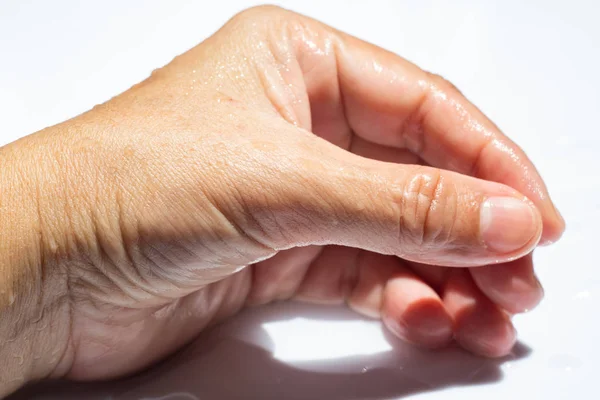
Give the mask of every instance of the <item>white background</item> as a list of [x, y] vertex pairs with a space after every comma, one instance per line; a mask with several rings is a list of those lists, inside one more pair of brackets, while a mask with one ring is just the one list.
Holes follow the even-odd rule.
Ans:
[[[280, 1], [281, 5], [306, 14], [389, 49], [451, 80], [527, 151], [541, 171], [568, 223], [566, 235], [556, 246], [539, 250], [535, 257], [538, 273], [546, 289], [546, 297], [539, 309], [515, 319], [521, 342], [509, 359], [497, 361], [479, 359], [453, 349], [438, 353], [421, 352], [392, 340], [377, 323], [360, 319], [346, 310], [287, 304], [280, 304], [246, 313], [208, 334], [191, 349], [146, 375], [117, 384], [94, 385], [93, 394], [84, 392], [90, 387], [71, 386], [25, 392], [20, 398], [127, 399], [337, 399], [533, 399], [600, 398], [597, 382], [600, 356], [600, 267], [596, 258], [598, 243], [597, 227], [600, 222], [600, 120], [600, 4], [594, 1], [337, 1]], [[236, 12], [255, 3], [250, 1], [48, 1], [0, 0], [0, 141], [4, 143], [81, 113], [147, 77], [149, 73], [207, 37]]]

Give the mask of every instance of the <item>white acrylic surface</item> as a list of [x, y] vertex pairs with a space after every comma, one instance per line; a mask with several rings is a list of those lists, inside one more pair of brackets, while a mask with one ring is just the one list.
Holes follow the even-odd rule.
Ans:
[[[600, 5], [595, 1], [317, 1], [280, 1], [285, 6], [307, 14], [398, 53], [452, 81], [526, 151], [539, 167], [569, 225], [563, 240], [555, 246], [538, 250], [535, 256], [538, 274], [546, 289], [546, 298], [539, 308], [515, 319], [521, 342], [506, 360], [483, 360], [453, 348], [439, 353], [426, 353], [402, 344], [385, 333], [377, 322], [365, 320], [344, 309], [283, 303], [247, 312], [208, 334], [174, 359], [141, 376], [117, 383], [90, 386], [72, 385], [31, 390], [14, 397], [20, 399], [152, 399], [175, 400], [248, 398], [253, 399], [497, 399], [514, 398], [533, 399], [598, 398], [597, 376], [600, 371], [600, 267], [594, 252], [598, 247], [597, 226], [600, 222], [600, 132], [598, 118], [600, 111]], [[75, 115], [127, 88], [216, 30], [229, 17], [254, 1], [106, 1], [98, 2], [1, 0], [0, 7], [0, 139], [2, 144]]]

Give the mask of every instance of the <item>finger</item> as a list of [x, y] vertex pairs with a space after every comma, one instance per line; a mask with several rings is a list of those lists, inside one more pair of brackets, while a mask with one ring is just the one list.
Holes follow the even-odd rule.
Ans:
[[360, 249], [341, 246], [329, 246], [324, 248], [317, 258], [310, 265], [294, 297], [297, 300], [320, 304], [341, 304], [345, 302], [357, 282], [357, 264], [361, 253]]
[[382, 318], [387, 327], [400, 337], [412, 343], [427, 347], [439, 347], [448, 343], [452, 337], [452, 322], [439, 297], [429, 286], [403, 265], [401, 260], [397, 258], [340, 246], [330, 246], [325, 248], [316, 260], [310, 266], [295, 296], [296, 300], [325, 304], [338, 304], [344, 301], [354, 310], [364, 315], [374, 318]]
[[[543, 296], [543, 290], [533, 271], [533, 266], [532, 253], [509, 263], [474, 268], [470, 270], [475, 282], [483, 293], [499, 306], [512, 313], [525, 312], [535, 307], [541, 300]], [[405, 149], [394, 148], [376, 144], [359, 137], [353, 137], [349, 151], [361, 156], [382, 161], [401, 163], [415, 163], [420, 160], [415, 154]], [[440, 288], [444, 281], [445, 268], [415, 263], [410, 263], [409, 267], [434, 288]]]
[[280, 252], [274, 256], [268, 259], [253, 265], [252, 272], [252, 283], [250, 292], [247, 297], [246, 303], [250, 305], [259, 305], [269, 303], [275, 300], [283, 300], [288, 299], [295, 294], [307, 271], [312, 262], [319, 256], [322, 251], [322, 247], [318, 246], [310, 246], [306, 247], [299, 247]]
[[386, 256], [371, 252], [363, 251], [357, 263], [356, 270], [356, 282], [355, 286], [348, 296], [347, 302], [349, 307], [363, 315], [373, 318], [381, 318], [381, 314], [385, 289], [388, 281], [394, 277], [399, 271], [401, 265], [397, 262], [390, 260], [390, 256]]
[[[268, 164], [251, 170], [260, 170], [260, 177], [239, 178], [237, 185], [238, 192], [245, 196], [243, 203], [254, 212], [251, 221], [258, 221], [262, 233], [267, 233], [270, 246], [279, 249], [310, 244], [316, 245], [335, 244], [359, 248], [385, 254], [391, 254], [422, 263], [451, 266], [476, 266], [508, 261], [526, 255], [537, 244], [542, 229], [540, 217], [536, 209], [515, 190], [503, 185], [429, 167], [385, 163], [358, 157], [313, 136], [303, 135], [300, 141], [276, 150], [282, 153], [261, 162]], [[255, 196], [257, 187], [269, 195]]]
[[411, 343], [430, 348], [437, 348], [446, 345], [453, 339], [453, 321], [436, 292], [411, 271], [396, 257], [382, 256], [388, 263], [396, 266], [396, 273], [388, 279], [383, 294], [383, 302], [381, 308], [382, 319], [387, 328], [399, 337]]
[[356, 284], [349, 296], [347, 302], [350, 307], [361, 314], [375, 318], [381, 317], [387, 328], [400, 338], [411, 343], [430, 348], [436, 348], [446, 345], [451, 341], [453, 333], [453, 323], [438, 295], [424, 282], [407, 268], [399, 258], [391, 256], [387, 256], [369, 252], [362, 252], [357, 265], [357, 276]]
[[333, 138], [351, 131], [370, 141], [387, 146], [408, 148], [432, 165], [508, 185], [522, 193], [534, 202], [541, 212], [544, 227], [542, 240], [549, 242], [557, 240], [564, 230], [564, 221], [554, 206], [542, 179], [532, 163], [521, 149], [504, 134], [457, 90], [442, 78], [428, 73], [398, 56], [308, 19], [304, 18], [303, 30], [296, 38], [296, 53], [304, 78], [313, 116], [312, 126], [327, 138]]
[[[544, 291], [534, 272], [532, 254], [530, 253], [521, 258], [506, 263], [474, 267], [469, 269], [474, 281], [480, 290], [493, 302], [503, 309], [512, 314], [526, 312], [534, 308], [543, 299]], [[410, 262], [408, 266], [436, 290], [440, 290], [443, 286], [447, 276], [450, 272], [447, 268]]]
[[416, 262], [407, 261], [407, 264], [411, 270], [412, 270], [435, 290], [439, 293], [441, 293], [446, 281], [447, 276], [450, 271], [447, 267], [445, 267], [434, 265], [429, 265]]
[[508, 315], [501, 310], [479, 291], [466, 270], [454, 270], [450, 272], [444, 291], [443, 300], [446, 308], [455, 321], [455, 339], [464, 348], [474, 353], [489, 357], [500, 357], [509, 353], [516, 341], [516, 333]]
[[[471, 273], [480, 290], [499, 306], [512, 313], [518, 313], [530, 310], [538, 304], [543, 296], [543, 290], [533, 271], [533, 266], [532, 253], [510, 263], [471, 268]], [[377, 160], [400, 163], [416, 163], [419, 159], [415, 154], [405, 149], [395, 148], [379, 145], [356, 136], [352, 141], [350, 151], [358, 155]], [[409, 267], [435, 289], [439, 289], [444, 281], [445, 268], [441, 267], [416, 263], [409, 263]]]
[[507, 263], [498, 265], [489, 265], [470, 269], [470, 272], [474, 281], [480, 290], [491, 300], [501, 307], [511, 313], [518, 313], [525, 312], [532, 309], [540, 302], [543, 297], [543, 290], [541, 285], [534, 273], [532, 254], [529, 254], [523, 257]]
[[366, 140], [358, 136], [353, 136], [350, 146], [348, 150], [353, 153], [362, 157], [392, 163], [404, 164], [425, 165], [422, 159], [408, 149], [402, 149], [380, 145]]

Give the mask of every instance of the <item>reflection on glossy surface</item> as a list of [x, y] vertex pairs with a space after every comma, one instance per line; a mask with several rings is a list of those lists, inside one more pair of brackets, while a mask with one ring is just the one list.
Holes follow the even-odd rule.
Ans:
[[12, 397], [11, 400], [39, 399], [44, 400], [90, 399], [95, 400], [177, 400], [254, 398], [259, 399], [300, 399], [315, 398], [333, 400], [402, 398], [408, 395], [454, 387], [499, 382], [503, 377], [502, 364], [510, 360], [515, 365], [531, 351], [525, 346], [518, 343], [512, 355], [499, 361], [476, 357], [454, 347], [438, 352], [428, 352], [400, 342], [383, 330], [379, 322], [362, 318], [342, 307], [328, 307], [286, 302], [248, 310], [237, 317], [201, 335], [196, 342], [162, 364], [140, 375], [114, 383], [89, 384], [55, 383], [27, 389]]
[[[284, 321], [266, 322], [262, 327], [274, 345], [273, 358], [289, 364], [305, 361], [318, 361], [335, 359], [350, 355], [354, 356], [361, 355], [372, 355], [386, 353], [392, 350], [390, 343], [381, 334], [381, 327], [377, 324], [369, 324], [359, 320], [330, 321], [326, 322], [303, 317], [299, 317]], [[313, 346], [302, 346], [294, 345], [305, 341], [312, 342]]]

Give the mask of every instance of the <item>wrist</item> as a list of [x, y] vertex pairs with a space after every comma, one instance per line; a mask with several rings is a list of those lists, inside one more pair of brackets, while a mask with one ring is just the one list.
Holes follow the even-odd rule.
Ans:
[[46, 188], [42, 183], [43, 174], [53, 173], [43, 167], [43, 158], [47, 158], [29, 137], [0, 149], [0, 187], [2, 191], [0, 200], [0, 397], [7, 395], [29, 381], [45, 378], [59, 371], [69, 338], [69, 308], [66, 275], [59, 270], [59, 264], [47, 253], [45, 243], [49, 243], [43, 224], [43, 211], [40, 204], [40, 197]]

